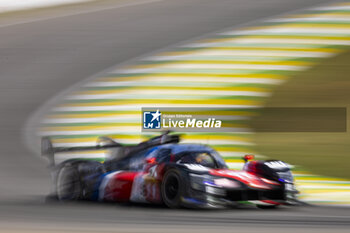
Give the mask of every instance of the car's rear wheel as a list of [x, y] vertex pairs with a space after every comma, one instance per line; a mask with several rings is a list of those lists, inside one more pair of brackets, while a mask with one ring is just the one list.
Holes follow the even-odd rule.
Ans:
[[82, 185], [80, 179], [80, 175], [77, 168], [74, 165], [68, 164], [61, 168], [58, 174], [57, 181], [57, 199], [61, 201], [70, 201], [77, 200], [81, 199], [82, 195]]
[[181, 206], [181, 199], [183, 191], [183, 187], [182, 186], [181, 177], [178, 171], [177, 171], [173, 169], [171, 170], [170, 170], [165, 173], [161, 187], [161, 192], [163, 200], [166, 205], [171, 208], [177, 208]]

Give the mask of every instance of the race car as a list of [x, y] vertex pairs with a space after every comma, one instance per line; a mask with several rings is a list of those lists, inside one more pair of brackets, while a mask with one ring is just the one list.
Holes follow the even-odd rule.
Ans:
[[[296, 190], [293, 181], [293, 177], [288, 164], [278, 160], [252, 161], [253, 155], [244, 155], [245, 164], [242, 170], [230, 170], [221, 156], [213, 149], [206, 145], [194, 144], [180, 144], [180, 135], [173, 135], [168, 132], [149, 140], [133, 146], [124, 146], [108, 137], [101, 137], [97, 146], [87, 147], [54, 147], [49, 137], [42, 138], [42, 154], [49, 159], [52, 170], [55, 189], [54, 193], [58, 200], [62, 201], [81, 200], [86, 200], [112, 202], [132, 202], [158, 204], [164, 204], [171, 208], [187, 207], [192, 208], [211, 208], [237, 206], [238, 203], [252, 203], [261, 208], [274, 208], [280, 205], [291, 205], [297, 203]], [[103, 163], [96, 161], [90, 161], [82, 159], [71, 159], [55, 164], [56, 153], [87, 150], [110, 149], [110, 155]]]

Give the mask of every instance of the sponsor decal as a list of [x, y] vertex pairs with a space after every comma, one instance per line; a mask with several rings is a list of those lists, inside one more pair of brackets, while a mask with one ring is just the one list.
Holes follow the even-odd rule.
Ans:
[[221, 126], [222, 122], [219, 120], [214, 119], [216, 118], [209, 118], [206, 120], [205, 121], [196, 119], [196, 118], [189, 119], [189, 118], [185, 120], [174, 120], [170, 118], [166, 121], [167, 120], [163, 119], [163, 127], [166, 128], [173, 128], [177, 127], [182, 128], [221, 128]]
[[209, 110], [203, 114], [203, 110], [200, 114], [195, 112], [195, 110], [171, 109], [151, 109], [147, 108], [142, 110], [142, 119], [143, 125], [142, 129], [150, 131], [164, 130], [187, 131], [209, 130], [210, 131], [217, 129], [221, 129], [223, 124], [222, 120], [218, 119], [211, 115]]

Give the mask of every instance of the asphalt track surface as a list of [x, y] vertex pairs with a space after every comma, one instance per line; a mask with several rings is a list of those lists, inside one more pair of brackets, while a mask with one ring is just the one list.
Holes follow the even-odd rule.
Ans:
[[134, 58], [205, 34], [306, 7], [329, 2], [324, 0], [296, 0], [292, 1], [272, 0], [150, 0], [102, 1], [95, 3], [4, 14], [0, 16], [0, 144], [1, 151], [0, 174], [0, 231], [29, 231], [33, 229], [45, 231], [117, 231], [129, 232], [136, 231], [169, 232], [183, 229], [191, 232], [216, 230], [227, 231], [238, 229], [243, 232], [268, 231], [291, 231], [297, 228], [304, 228], [303, 231], [345, 231], [349, 228], [350, 212], [347, 208], [308, 207], [286, 208], [280, 210], [266, 211], [249, 208], [215, 211], [171, 210], [159, 207], [114, 205], [87, 203], [62, 204], [53, 202], [43, 202], [50, 189], [50, 181], [45, 162], [26, 148], [23, 138], [25, 125], [30, 116], [43, 104], [58, 93], [74, 84], [110, 67], [127, 61]]

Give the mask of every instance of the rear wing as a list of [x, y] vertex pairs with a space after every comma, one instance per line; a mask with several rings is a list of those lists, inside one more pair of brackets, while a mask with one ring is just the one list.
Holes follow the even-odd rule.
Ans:
[[69, 147], [54, 147], [52, 141], [51, 137], [43, 137], [41, 141], [41, 155], [49, 160], [50, 165], [54, 165], [54, 157], [56, 153], [65, 152], [69, 152], [91, 150], [103, 150], [117, 148], [123, 148], [124, 150], [125, 156], [131, 156], [135, 153], [154, 146], [172, 143], [178, 143], [180, 140], [180, 135], [169, 135], [170, 131], [167, 131], [159, 136], [154, 137], [146, 141], [133, 145], [125, 146], [121, 144], [106, 136], [102, 136], [98, 138], [96, 146], [91, 146]]

